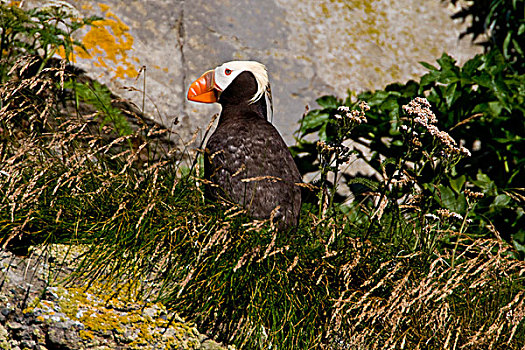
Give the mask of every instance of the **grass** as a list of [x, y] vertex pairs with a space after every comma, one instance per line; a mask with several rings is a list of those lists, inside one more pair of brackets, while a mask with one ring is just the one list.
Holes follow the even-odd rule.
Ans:
[[[22, 253], [30, 245], [60, 242], [87, 247], [70, 282], [96, 285], [101, 280], [114, 286], [135, 286], [136, 296], [158, 301], [196, 323], [200, 331], [240, 348], [323, 349], [522, 349], [525, 338], [525, 263], [513, 258], [513, 248], [499, 239], [479, 239], [469, 234], [468, 221], [426, 204], [416, 172], [429, 166], [444, 172], [448, 165], [440, 160], [442, 150], [454, 144], [427, 124], [407, 128], [407, 144], [415, 162], [386, 162], [381, 183], [361, 181], [371, 186], [352, 203], [341, 207], [335, 200], [335, 189], [322, 181], [312, 187], [320, 200], [304, 204], [299, 228], [281, 233], [268, 222], [249, 220], [243, 209], [227, 203], [214, 203], [204, 200], [198, 156], [187, 145], [170, 142], [169, 132], [147, 121], [137, 110], [89, 81], [64, 62], [50, 61], [42, 70], [38, 56], [21, 57], [11, 66], [9, 78], [1, 87], [0, 145], [0, 247]], [[325, 180], [346, 161], [350, 151], [342, 146], [346, 136], [341, 134], [337, 144], [320, 143], [322, 159], [317, 159]], [[360, 126], [367, 109], [362, 104], [361, 111], [339, 117], [346, 133]], [[413, 138], [422, 135], [417, 141], [431, 143], [433, 153], [424, 153]], [[412, 123], [419, 112], [414, 104], [405, 121]], [[419, 108], [432, 108], [420, 99]]]
[[[84, 244], [89, 248], [78, 262], [79, 268], [72, 281], [95, 282], [102, 279], [116, 286], [134, 284], [142, 297], [158, 300], [197, 324], [199, 329], [218, 339], [247, 349], [272, 347], [284, 349], [331, 348], [355, 349], [442, 348], [500, 348], [519, 349], [525, 334], [522, 310], [525, 302], [523, 276], [525, 264], [510, 257], [511, 248], [502, 241], [474, 239], [439, 218], [440, 224], [430, 223], [415, 236], [418, 221], [400, 222], [389, 204], [379, 218], [377, 212], [381, 201], [364, 201], [347, 215], [335, 209], [333, 215], [317, 215], [316, 204], [305, 204], [300, 227], [291, 232], [279, 232], [268, 223], [249, 221], [241, 207], [204, 201], [197, 164], [193, 169], [189, 151], [147, 136], [163, 131], [140, 122], [140, 115], [127, 114], [140, 126], [127, 136], [120, 136], [111, 123], [93, 117], [90, 105], [76, 105], [72, 90], [63, 90], [57, 80], [75, 78], [63, 65], [3, 85], [1, 92], [5, 104], [0, 121], [2, 127], [0, 236], [3, 247], [20, 247], [21, 242]], [[425, 238], [434, 237], [431, 247], [416, 243]], [[16, 67], [29, 67], [22, 59]]]

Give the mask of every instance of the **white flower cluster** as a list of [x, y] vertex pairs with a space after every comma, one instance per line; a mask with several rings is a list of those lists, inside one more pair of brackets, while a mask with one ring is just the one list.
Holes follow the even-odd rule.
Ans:
[[[466, 148], [462, 146], [458, 146], [456, 142], [447, 132], [439, 130], [439, 128], [435, 125], [438, 121], [435, 115], [430, 108], [430, 104], [426, 98], [416, 97], [408, 105], [404, 105], [403, 109], [408, 115], [414, 117], [413, 121], [426, 129], [429, 133], [440, 141], [444, 145], [445, 153], [449, 155], [453, 155], [457, 154], [465, 156], [471, 156], [470, 151]], [[407, 125], [402, 125], [401, 129], [407, 132], [408, 128]], [[418, 140], [417, 145], [421, 144]]]
[[450, 211], [447, 209], [438, 209], [437, 211], [438, 215], [444, 218], [453, 218], [461, 221], [462, 219], [463, 221], [463, 217], [461, 214], [454, 212]]
[[[367, 123], [367, 119], [365, 115], [365, 113], [371, 108], [366, 104], [367, 103], [363, 101], [359, 103], [360, 110], [352, 110], [347, 106], [342, 106], [338, 107], [338, 111], [344, 112], [345, 114], [345, 118], [347, 118], [352, 122], [358, 124]], [[339, 114], [335, 114], [335, 118], [341, 120], [339, 119], [343, 119], [343, 116]]]
[[466, 189], [465, 188], [464, 193], [468, 198], [475, 199], [480, 199], [484, 197], [484, 193], [480, 192], [476, 192], [469, 190], [471, 189]]
[[437, 215], [430, 213], [428, 213], [424, 215], [427, 219], [437, 220], [435, 221], [439, 220], [439, 217]]
[[334, 153], [336, 151], [336, 147], [333, 146], [323, 141], [317, 141], [316, 145], [320, 151], [321, 152], [325, 153], [330, 154]]

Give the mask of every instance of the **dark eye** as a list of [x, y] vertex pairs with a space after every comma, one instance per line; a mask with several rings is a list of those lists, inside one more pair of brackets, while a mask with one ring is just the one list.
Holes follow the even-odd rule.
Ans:
[[230, 75], [232, 72], [233, 71], [229, 69], [225, 69], [225, 73], [226, 75]]

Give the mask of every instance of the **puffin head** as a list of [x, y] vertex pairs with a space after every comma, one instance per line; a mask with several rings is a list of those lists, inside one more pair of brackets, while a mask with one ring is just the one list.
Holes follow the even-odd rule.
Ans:
[[238, 103], [245, 102], [252, 104], [258, 101], [264, 96], [267, 100], [267, 105], [272, 109], [271, 91], [266, 67], [261, 63], [253, 61], [232, 61], [223, 64], [213, 70], [208, 71], [191, 84], [187, 96], [188, 100], [197, 102], [208, 103], [218, 102], [222, 104], [225, 103]]

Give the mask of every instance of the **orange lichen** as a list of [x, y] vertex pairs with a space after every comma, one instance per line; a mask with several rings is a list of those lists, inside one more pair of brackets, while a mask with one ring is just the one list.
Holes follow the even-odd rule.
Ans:
[[79, 334], [82, 339], [86, 339], [93, 340], [94, 338], [93, 332], [88, 330], [79, 330]]
[[[128, 52], [132, 49], [134, 40], [133, 36], [129, 32], [130, 28], [118, 18], [115, 14], [111, 12], [109, 6], [104, 4], [98, 4], [105, 18], [93, 22], [89, 31], [80, 40], [84, 48], [76, 45], [74, 54], [67, 58], [71, 61], [75, 63], [77, 58], [86, 59], [96, 59], [94, 66], [103, 67], [113, 73], [113, 78], [136, 77], [138, 72], [134, 64], [130, 62], [130, 59], [138, 63], [140, 61], [135, 57], [129, 57]], [[66, 54], [64, 48], [60, 47], [57, 52], [60, 56], [65, 58]]]

